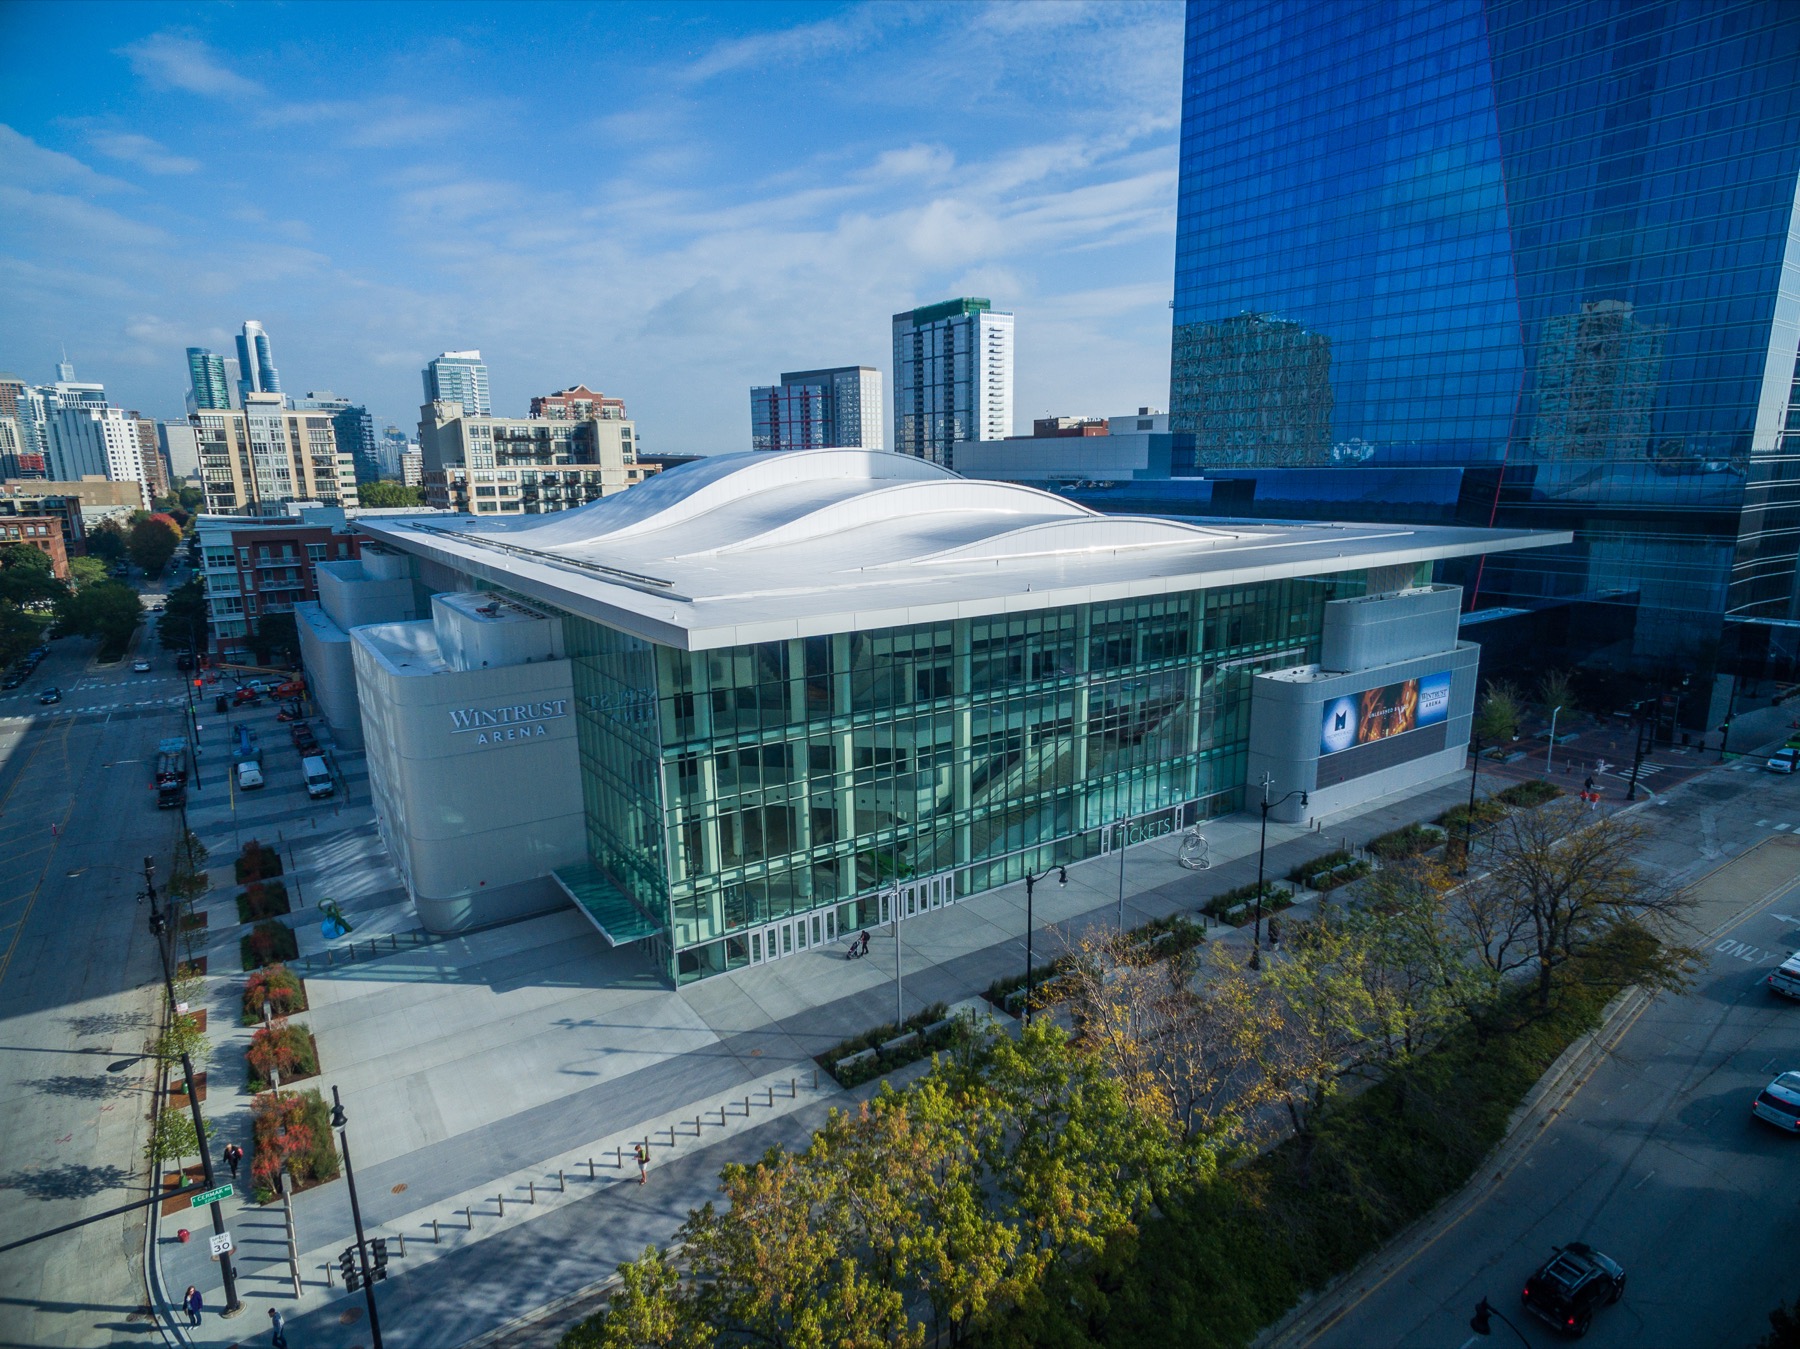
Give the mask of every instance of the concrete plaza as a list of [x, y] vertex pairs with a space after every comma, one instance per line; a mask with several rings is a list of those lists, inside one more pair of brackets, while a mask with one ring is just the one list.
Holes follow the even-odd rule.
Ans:
[[[708, 1199], [720, 1164], [756, 1156], [773, 1142], [801, 1143], [830, 1107], [856, 1099], [813, 1071], [811, 1055], [896, 1014], [895, 957], [901, 970], [899, 1009], [909, 1015], [934, 1002], [959, 1003], [1025, 964], [1026, 895], [1018, 884], [907, 921], [875, 932], [869, 958], [848, 962], [839, 943], [672, 991], [634, 949], [613, 949], [572, 909], [445, 941], [422, 941], [373, 833], [358, 756], [336, 755], [348, 792], [332, 802], [309, 803], [272, 755], [269, 790], [235, 801], [225, 800], [193, 815], [214, 850], [212, 1006], [219, 1044], [207, 1109], [227, 1137], [249, 1146], [249, 1098], [241, 1091], [244, 1030], [238, 1031], [231, 837], [281, 843], [295, 906], [311, 1009], [295, 1019], [316, 1035], [323, 1073], [297, 1087], [342, 1091], [365, 1226], [407, 1243], [380, 1295], [386, 1343], [438, 1348], [485, 1336], [533, 1306], [578, 1296], [652, 1241], [666, 1241], [689, 1209]], [[1070, 867], [1067, 887], [1041, 882], [1034, 891], [1035, 958], [1048, 959], [1088, 928], [1116, 923], [1122, 887], [1127, 926], [1174, 913], [1194, 914], [1209, 895], [1255, 880], [1259, 829], [1253, 814], [1206, 822], [1211, 866], [1194, 872], [1177, 865], [1178, 838], [1168, 836]], [[297, 1300], [287, 1279], [279, 1213], [232, 1199], [227, 1220], [239, 1242], [244, 1320], [207, 1319], [191, 1343], [222, 1346], [266, 1336], [266, 1307], [283, 1307], [295, 1346], [358, 1344], [362, 1301], [327, 1283], [327, 1267], [352, 1239], [348, 1199], [340, 1180], [294, 1199], [304, 1285]], [[1270, 823], [1266, 872], [1277, 878], [1303, 860], [1440, 812], [1467, 797], [1469, 778], [1460, 774], [1312, 828]], [[202, 1243], [175, 1244], [165, 1220], [159, 1244], [162, 1288], [171, 1297], [192, 1282], [218, 1307], [219, 1274]], [[314, 903], [337, 899], [356, 930], [335, 942], [322, 936]], [[1740, 721], [1745, 745], [1785, 734], [1785, 715], [1772, 708], [1763, 728]], [[638, 1186], [628, 1150], [639, 1139], [652, 1145], [651, 1185]], [[1248, 943], [1249, 929], [1213, 928], [1214, 940]]]

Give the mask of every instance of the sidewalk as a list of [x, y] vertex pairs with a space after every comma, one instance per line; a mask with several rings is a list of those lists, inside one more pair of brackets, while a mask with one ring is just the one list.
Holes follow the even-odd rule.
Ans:
[[[650, 1242], [666, 1242], [689, 1210], [712, 1198], [720, 1165], [757, 1156], [775, 1142], [801, 1146], [829, 1108], [856, 1100], [821, 1076], [812, 1088], [810, 1056], [896, 1014], [896, 960], [905, 1015], [938, 1001], [958, 1003], [1024, 967], [1025, 891], [1020, 883], [913, 919], [876, 931], [868, 959], [847, 961], [839, 944], [669, 991], [632, 950], [610, 950], [570, 912], [329, 967], [309, 961], [310, 1012], [299, 1017], [318, 1037], [325, 1074], [302, 1086], [343, 1086], [366, 1230], [405, 1237], [407, 1254], [380, 1290], [386, 1343], [439, 1349], [498, 1332], [513, 1317], [600, 1284]], [[1041, 881], [1034, 892], [1034, 959], [1046, 962], [1088, 930], [1117, 924], [1122, 880], [1127, 925], [1178, 913], [1194, 916], [1208, 897], [1256, 879], [1260, 819], [1253, 812], [1204, 823], [1212, 865], [1196, 872], [1178, 866], [1179, 837], [1167, 836], [1069, 867], [1067, 887]], [[268, 1305], [283, 1307], [296, 1349], [355, 1343], [362, 1300], [326, 1284], [325, 1263], [352, 1240], [345, 1187], [332, 1182], [295, 1199], [306, 1285], [297, 1303], [257, 1228], [280, 1222], [278, 1211], [228, 1204], [232, 1229], [247, 1238], [239, 1290], [250, 1312], [235, 1323], [209, 1316], [193, 1344], [261, 1343]], [[1466, 803], [1470, 778], [1461, 772], [1308, 827], [1269, 823], [1265, 875], [1281, 879], [1298, 863]], [[302, 878], [342, 857], [352, 870], [374, 861], [367, 825], [310, 838], [298, 848]], [[217, 1271], [201, 1244], [161, 1248], [170, 1296], [193, 1281], [217, 1307]], [[1740, 715], [1733, 742], [1781, 741], [1792, 714], [1781, 708]], [[372, 931], [397, 930], [408, 911], [372, 885], [346, 913], [368, 904]], [[536, 1330], [496, 1336], [504, 1345], [552, 1344], [569, 1315], [558, 1312]], [[657, 1156], [648, 1187], [632, 1183], [629, 1145], [649, 1137]], [[1211, 938], [1237, 947], [1251, 942], [1250, 928], [1212, 927]], [[1482, 795], [1529, 774], [1493, 771], [1483, 763]], [[1288, 913], [1303, 918], [1318, 902], [1309, 897]], [[325, 946], [312, 923], [302, 948]], [[1623, 786], [1609, 787], [1608, 805], [1623, 805]]]

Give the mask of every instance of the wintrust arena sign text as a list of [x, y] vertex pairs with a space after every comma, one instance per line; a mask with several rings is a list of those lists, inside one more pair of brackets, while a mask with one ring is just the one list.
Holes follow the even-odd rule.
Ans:
[[486, 708], [449, 709], [454, 735], [475, 734], [477, 745], [495, 745], [544, 737], [547, 733], [544, 723], [568, 716], [568, 699], [552, 699], [543, 701], [503, 705]]

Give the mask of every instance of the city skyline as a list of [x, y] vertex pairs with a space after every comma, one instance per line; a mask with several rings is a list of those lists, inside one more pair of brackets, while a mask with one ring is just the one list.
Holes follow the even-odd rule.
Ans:
[[[659, 452], [721, 452], [744, 446], [743, 389], [780, 370], [861, 362], [888, 371], [889, 315], [954, 294], [987, 294], [1021, 315], [1017, 419], [1060, 412], [1072, 388], [1085, 406], [1161, 403], [1167, 386], [1181, 13], [1173, 3], [1136, 6], [616, 8], [588, 13], [524, 6], [431, 19], [417, 7], [318, 7], [298, 44], [275, 35], [258, 13], [213, 8], [93, 6], [78, 38], [49, 6], [10, 6], [0, 25], [10, 48], [43, 54], [0, 95], [0, 138], [15, 169], [4, 189], [9, 283], [0, 292], [0, 368], [44, 380], [63, 348], [132, 406], [179, 418], [189, 346], [230, 354], [246, 317], [271, 333], [284, 389], [339, 388], [384, 422], [410, 422], [420, 366], [439, 351], [480, 348], [492, 369], [494, 409], [520, 415], [532, 394], [582, 381], [628, 398]], [[543, 69], [541, 44], [553, 25], [558, 41], [638, 72], [636, 99], [606, 80], [597, 105], [583, 71]], [[220, 123], [248, 119], [256, 134], [220, 141]], [[236, 203], [225, 211], [203, 207], [212, 186]]]

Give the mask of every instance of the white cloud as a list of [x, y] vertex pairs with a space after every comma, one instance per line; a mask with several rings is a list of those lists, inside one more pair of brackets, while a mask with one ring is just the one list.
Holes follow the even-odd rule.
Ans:
[[99, 132], [89, 137], [96, 149], [110, 157], [134, 164], [150, 172], [165, 175], [184, 175], [198, 172], [202, 166], [196, 159], [172, 153], [154, 139], [137, 133]]
[[82, 161], [70, 155], [49, 149], [5, 124], [0, 124], [0, 163], [7, 165], [7, 176], [10, 181], [23, 186], [95, 192], [121, 190], [129, 186], [123, 182], [98, 173]]
[[266, 92], [263, 86], [221, 63], [206, 44], [197, 39], [163, 31], [121, 49], [137, 76], [155, 87], [180, 90], [210, 97], [241, 99], [263, 96]]
[[872, 7], [862, 7], [832, 18], [776, 31], [723, 41], [681, 70], [681, 78], [696, 84], [730, 72], [766, 67], [779, 63], [785, 65], [845, 53], [864, 46], [875, 37], [886, 14]]

